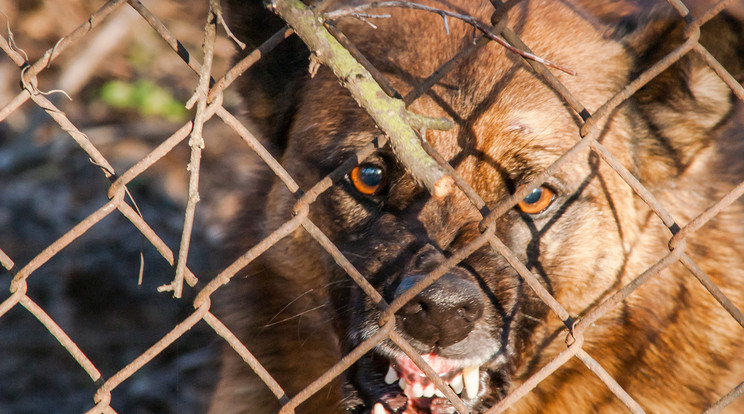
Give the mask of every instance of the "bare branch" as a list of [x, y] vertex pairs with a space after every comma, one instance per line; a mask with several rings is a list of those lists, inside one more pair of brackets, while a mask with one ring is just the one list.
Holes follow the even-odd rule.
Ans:
[[203, 126], [207, 119], [206, 112], [213, 57], [216, 34], [216, 27], [219, 19], [220, 5], [218, 0], [210, 0], [208, 18], [204, 31], [204, 61], [201, 67], [199, 82], [195, 95], [197, 107], [193, 127], [189, 141], [191, 152], [190, 162], [187, 168], [190, 172], [188, 201], [185, 214], [184, 225], [176, 268], [175, 278], [171, 284], [175, 297], [180, 298], [182, 294], [184, 277], [186, 272], [186, 266], [190, 244], [196, 205], [200, 200], [198, 187], [200, 171], [201, 154], [204, 147]]
[[449, 35], [449, 28], [447, 20], [447, 16], [460, 20], [472, 26], [494, 41], [511, 51], [527, 59], [533, 60], [562, 71], [575, 77], [576, 72], [526, 51], [518, 49], [501, 37], [492, 32], [490, 26], [480, 21], [473, 16], [463, 14], [415, 3], [404, 1], [386, 1], [384, 2], [375, 2], [347, 8], [340, 9], [325, 13], [323, 16], [327, 19], [331, 20], [346, 16], [354, 16], [365, 10], [390, 7], [415, 9], [437, 14], [441, 16], [444, 20], [445, 30]]

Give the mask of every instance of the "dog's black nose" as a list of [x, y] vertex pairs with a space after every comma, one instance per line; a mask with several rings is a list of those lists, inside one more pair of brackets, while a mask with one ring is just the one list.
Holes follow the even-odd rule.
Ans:
[[[445, 274], [421, 292], [400, 309], [397, 314], [403, 328], [406, 333], [427, 345], [433, 346], [446, 347], [462, 340], [471, 332], [476, 321], [483, 314], [483, 304], [478, 286], [472, 282], [452, 274]], [[397, 297], [423, 278], [419, 275], [403, 277], [395, 293]]]

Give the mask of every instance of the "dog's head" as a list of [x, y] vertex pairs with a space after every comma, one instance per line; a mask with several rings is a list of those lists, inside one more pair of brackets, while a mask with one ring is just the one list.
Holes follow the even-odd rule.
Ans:
[[[396, 330], [476, 412], [503, 397], [513, 383], [535, 369], [562, 325], [502, 255], [489, 244], [465, 256], [396, 313]], [[493, 41], [473, 52], [409, 107], [413, 112], [452, 119], [457, 126], [450, 131], [426, 131], [425, 138], [492, 208], [544, 170], [580, 140], [581, 117], [521, 58]], [[652, 243], [641, 235], [653, 218], [621, 178], [587, 148], [577, 154], [538, 188], [493, 223], [493, 230], [512, 252], [573, 315], [579, 315], [617, 288], [628, 275], [639, 274], [650, 259], [633, 251], [637, 243]], [[312, 204], [311, 219], [389, 303], [482, 235], [482, 214], [460, 190], [436, 199], [412, 179], [388, 146], [380, 146]], [[683, 42], [681, 18], [668, 9], [642, 10], [643, 1], [594, 7], [593, 2], [511, 1], [507, 25], [539, 56], [576, 71], [577, 75], [555, 74], [591, 114], [654, 60]], [[379, 129], [324, 67], [312, 79], [307, 72], [307, 53], [295, 38], [270, 55], [248, 74], [243, 90], [251, 118], [294, 178], [306, 190], [381, 135]], [[599, 141], [651, 189], [667, 183], [694, 167], [696, 156], [705, 153], [712, 132], [731, 111], [730, 89], [696, 57], [685, 58], [635, 95], [605, 120]], [[373, 12], [392, 16], [369, 23], [346, 17], [337, 25], [403, 96], [472, 42], [478, 33], [471, 25], [449, 18], [447, 31], [440, 15], [415, 10], [391, 8]], [[348, 350], [379, 332], [380, 309], [303, 230], [270, 251], [264, 265], [289, 279], [301, 278], [329, 291], [327, 312], [332, 315], [342, 349]], [[386, 339], [349, 371], [349, 409], [369, 410], [379, 401], [388, 412], [452, 412], [448, 401], [398, 347]], [[278, 181], [266, 195], [265, 226], [271, 231], [287, 220], [297, 199]], [[491, 1], [458, 3], [434, 2], [430, 5], [468, 15], [489, 23], [494, 11]], [[251, 17], [237, 15], [232, 20], [252, 29]], [[268, 31], [281, 26], [263, 22]]]

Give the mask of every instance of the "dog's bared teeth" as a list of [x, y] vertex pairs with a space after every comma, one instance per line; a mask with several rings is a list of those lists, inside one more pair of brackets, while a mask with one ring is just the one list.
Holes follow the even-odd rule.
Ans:
[[444, 398], [445, 396], [442, 391], [441, 392], [438, 388], [434, 390], [434, 395], [441, 398]]
[[392, 384], [398, 380], [398, 376], [396, 371], [395, 370], [391, 365], [384, 379], [385, 383], [389, 385]]
[[406, 389], [406, 382], [404, 378], [400, 378], [400, 381], [399, 379], [398, 384], [402, 391]]
[[422, 384], [417, 382], [417, 383], [413, 384], [410, 391], [413, 398], [420, 398], [423, 396], [424, 392]]
[[458, 394], [460, 394], [463, 390], [463, 378], [461, 373], [458, 373], [449, 383], [453, 390]]
[[431, 398], [434, 394], [436, 389], [435, 385], [433, 383], [429, 383], [423, 390], [423, 396], [427, 398]]
[[372, 414], [389, 414], [387, 410], [384, 408], [382, 404], [378, 402], [378, 403], [375, 404], [373, 408]]
[[471, 399], [476, 397], [478, 395], [479, 387], [480, 380], [479, 375], [480, 374], [478, 366], [468, 366], [463, 369], [463, 375], [464, 386], [467, 398]]

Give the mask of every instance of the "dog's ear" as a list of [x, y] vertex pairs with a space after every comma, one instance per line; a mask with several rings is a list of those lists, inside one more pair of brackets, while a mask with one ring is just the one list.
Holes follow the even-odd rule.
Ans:
[[[302, 84], [306, 80], [309, 61], [309, 52], [305, 45], [296, 35], [292, 35], [271, 51], [263, 56], [245, 73], [237, 81], [239, 92], [245, 102], [248, 117], [266, 141], [271, 150], [281, 152], [286, 144], [286, 135], [290, 126], [298, 91], [302, 90]], [[286, 24], [277, 16], [266, 8], [263, 0], [222, 0], [225, 7], [225, 16], [232, 33], [247, 46], [243, 51], [239, 49], [234, 61], [238, 62], [278, 31]]]
[[[732, 91], [696, 51], [691, 51], [631, 97], [631, 104], [636, 105], [649, 131], [635, 138], [634, 147], [641, 153], [635, 158], [647, 160], [655, 166], [641, 166], [646, 179], [652, 181], [681, 173], [688, 167], [698, 153], [712, 144], [717, 129], [725, 124], [734, 110], [735, 99]], [[622, 18], [626, 23], [616, 25], [627, 32], [618, 34], [632, 55], [636, 57], [637, 74], [631, 75], [632, 79], [684, 42], [685, 23], [676, 11], [666, 7], [647, 11], [633, 23], [628, 16]], [[740, 81], [744, 72], [744, 25], [740, 21], [724, 13], [707, 22], [701, 29], [700, 43], [720, 62], [727, 71]]]

